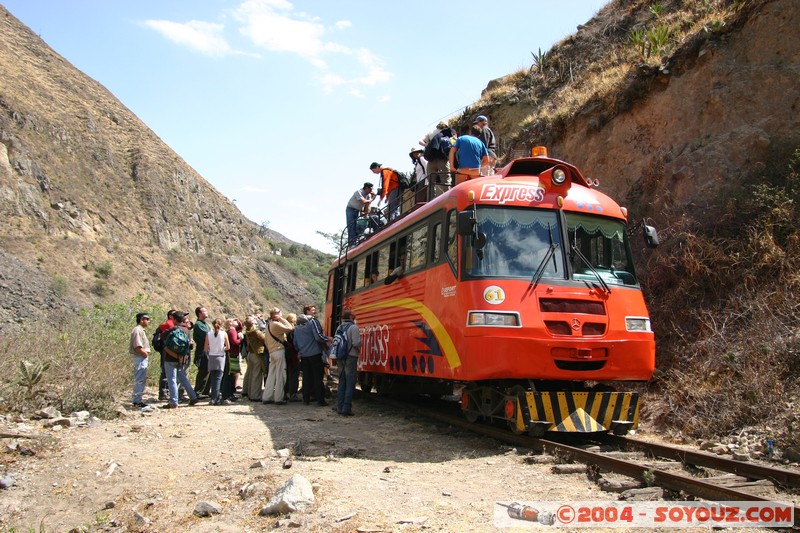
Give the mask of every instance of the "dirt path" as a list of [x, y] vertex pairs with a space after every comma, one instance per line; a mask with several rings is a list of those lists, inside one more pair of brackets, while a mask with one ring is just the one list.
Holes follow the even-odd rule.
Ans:
[[[486, 439], [414, 417], [365, 399], [354, 401], [355, 417], [340, 417], [328, 407], [306, 406], [299, 402], [280, 407], [247, 402], [217, 407], [200, 404], [175, 410], [130, 411], [120, 420], [58, 430], [43, 429], [40, 423], [15, 424], [6, 419], [5, 431], [26, 431], [49, 436], [44, 439], [0, 439], [5, 449], [1, 473], [13, 475], [15, 485], [0, 492], [0, 530], [68, 531], [83, 527], [85, 531], [257, 531], [279, 529], [311, 531], [493, 531], [493, 504], [498, 501], [609, 500], [614, 496], [601, 492], [581, 474], [554, 475], [548, 466], [524, 464], [523, 454]], [[286, 516], [258, 516], [272, 493], [294, 474], [300, 474], [316, 485], [316, 501], [309, 509]], [[204, 519], [194, 515], [195, 505], [203, 500], [219, 503], [222, 513]], [[7, 448], [15, 443], [39, 450], [34, 457]], [[283, 449], [291, 450], [291, 468], [284, 468]], [[249, 484], [255, 493], [243, 498], [240, 491]]]

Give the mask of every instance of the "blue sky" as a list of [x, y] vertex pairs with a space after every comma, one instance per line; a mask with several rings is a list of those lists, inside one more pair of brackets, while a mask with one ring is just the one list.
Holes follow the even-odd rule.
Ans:
[[0, 0], [4, 6], [68, 61], [106, 87], [190, 165], [257, 224], [269, 221], [269, 227], [294, 240], [331, 253], [334, 249], [314, 231], [340, 232], [345, 225], [344, 208], [353, 191], [374, 178], [368, 167], [372, 161], [410, 171], [409, 149], [439, 122], [477, 101], [489, 81], [531, 65], [531, 52], [548, 49], [590, 19], [606, 4], [605, 0], [535, 0], [435, 2], [414, 0], [395, 2], [356, 0], [321, 1], [241, 0]]

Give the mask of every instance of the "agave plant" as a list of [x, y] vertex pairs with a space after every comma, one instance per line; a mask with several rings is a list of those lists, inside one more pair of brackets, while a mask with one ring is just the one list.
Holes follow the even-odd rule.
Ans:
[[20, 362], [19, 367], [19, 377], [16, 381], [19, 385], [27, 389], [27, 397], [29, 398], [34, 395], [34, 389], [41, 381], [45, 372], [50, 366], [48, 362], [34, 363], [25, 360]]

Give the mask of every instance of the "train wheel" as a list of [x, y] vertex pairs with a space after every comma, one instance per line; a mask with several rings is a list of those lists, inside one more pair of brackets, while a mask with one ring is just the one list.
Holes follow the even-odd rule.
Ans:
[[[514, 409], [512, 409], [514, 413], [510, 413], [508, 404], [506, 404], [506, 416], [513, 415], [513, 419], [508, 420], [508, 425], [513, 434], [519, 435], [523, 434], [524, 430], [519, 429], [517, 425], [516, 418], [516, 411], [519, 407], [518, 401]], [[525, 393], [525, 388], [520, 385], [514, 385], [508, 392], [508, 396], [518, 397], [520, 393]], [[512, 400], [508, 399], [505, 401], [508, 402]]]
[[368, 372], [358, 372], [358, 382], [362, 393], [367, 394], [371, 393], [373, 387], [372, 380], [372, 374]]
[[475, 396], [478, 392], [478, 389], [472, 388], [466, 388], [462, 391], [461, 402], [462, 413], [468, 422], [473, 423], [479, 419], [480, 415], [478, 410], [479, 404]]

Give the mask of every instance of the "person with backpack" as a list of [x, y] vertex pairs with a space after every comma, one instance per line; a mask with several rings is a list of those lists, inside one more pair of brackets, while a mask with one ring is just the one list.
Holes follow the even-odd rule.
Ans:
[[352, 405], [352, 399], [357, 379], [357, 362], [362, 342], [359, 329], [355, 323], [356, 317], [355, 313], [346, 308], [342, 315], [343, 319], [336, 331], [332, 345], [332, 352], [336, 350], [337, 366], [339, 370], [339, 380], [336, 403], [336, 410], [338, 414], [345, 416], [353, 416]]
[[132, 403], [134, 408], [144, 407], [143, 396], [146, 384], [149, 353], [151, 352], [150, 343], [145, 328], [149, 325], [150, 317], [147, 313], [137, 313], [136, 318], [136, 325], [133, 329], [130, 340], [129, 351], [133, 359], [133, 388]]
[[164, 343], [165, 358], [164, 362], [169, 392], [168, 404], [165, 408], [170, 409], [178, 407], [178, 380], [189, 395], [189, 405], [194, 405], [200, 400], [188, 379], [185, 369], [190, 357], [193, 342], [189, 336], [190, 324], [186, 314], [179, 312], [175, 312], [172, 317], [176, 325], [167, 331]]
[[208, 358], [204, 348], [205, 346], [206, 337], [210, 331], [210, 327], [205, 321], [208, 317], [208, 310], [203, 306], [199, 306], [195, 309], [196, 321], [192, 327], [192, 335], [195, 347], [194, 363], [198, 370], [197, 371], [194, 388], [198, 394], [209, 395], [211, 383], [208, 367]]
[[430, 183], [437, 184], [444, 184], [448, 185], [451, 183], [450, 178], [451, 166], [449, 160], [450, 151], [458, 136], [453, 128], [447, 127], [437, 132], [426, 146], [423, 155], [428, 162], [427, 169], [427, 175]]
[[378, 193], [381, 199], [385, 201], [388, 208], [387, 219], [390, 221], [400, 216], [400, 178], [397, 172], [393, 169], [382, 165], [374, 161], [370, 166], [370, 170], [375, 174], [381, 175], [381, 182]]
[[153, 339], [151, 344], [153, 349], [159, 353], [160, 357], [159, 366], [160, 364], [159, 390], [158, 399], [162, 401], [168, 398], [168, 389], [166, 375], [164, 368], [164, 340], [166, 336], [164, 332], [175, 326], [172, 316], [176, 311], [175, 309], [170, 309], [167, 314], [167, 318], [165, 322], [159, 325], [154, 334]]

